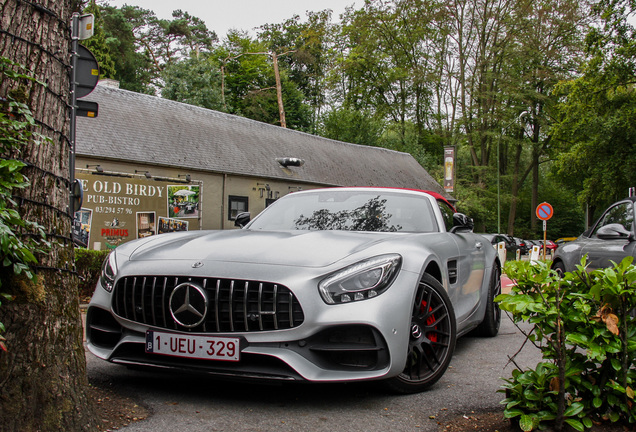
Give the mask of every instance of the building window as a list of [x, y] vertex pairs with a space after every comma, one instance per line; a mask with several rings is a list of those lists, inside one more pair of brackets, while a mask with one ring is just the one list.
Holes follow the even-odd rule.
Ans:
[[230, 195], [229, 198], [228, 212], [228, 216], [229, 220], [235, 220], [237, 215], [242, 212], [248, 212], [248, 197], [240, 196], [234, 196]]

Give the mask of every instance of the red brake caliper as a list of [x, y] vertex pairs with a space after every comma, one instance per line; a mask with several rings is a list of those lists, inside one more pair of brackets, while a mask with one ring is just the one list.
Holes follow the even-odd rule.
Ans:
[[[433, 332], [427, 334], [428, 339], [432, 342], [438, 342], [438, 334]], [[436, 321], [434, 315], [430, 315], [427, 319], [426, 323], [428, 326], [432, 326]], [[421, 303], [420, 312], [423, 313], [425, 312], [427, 307], [427, 303], [426, 301], [422, 301]], [[428, 307], [428, 312], [432, 311], [432, 307]]]

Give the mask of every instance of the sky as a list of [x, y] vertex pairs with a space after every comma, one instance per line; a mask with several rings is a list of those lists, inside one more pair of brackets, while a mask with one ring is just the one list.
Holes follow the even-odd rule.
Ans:
[[220, 40], [225, 37], [229, 29], [247, 30], [250, 34], [255, 35], [254, 29], [264, 24], [274, 24], [281, 23], [295, 15], [299, 15], [302, 22], [306, 22], [306, 11], [321, 11], [328, 8], [333, 11], [332, 22], [338, 22], [340, 14], [344, 12], [345, 8], [352, 5], [356, 8], [362, 8], [364, 0], [178, 0], [109, 0], [108, 5], [120, 7], [126, 4], [135, 6], [154, 11], [158, 18], [167, 19], [172, 18], [172, 11], [178, 9], [182, 10], [205, 21], [209, 30], [215, 31]]

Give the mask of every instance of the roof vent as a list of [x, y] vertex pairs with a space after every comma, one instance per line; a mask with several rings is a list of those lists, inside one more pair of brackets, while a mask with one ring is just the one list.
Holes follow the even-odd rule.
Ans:
[[282, 166], [286, 168], [291, 166], [295, 166], [299, 167], [303, 165], [305, 161], [302, 159], [291, 157], [285, 157], [281, 158], [276, 158], [276, 161]]

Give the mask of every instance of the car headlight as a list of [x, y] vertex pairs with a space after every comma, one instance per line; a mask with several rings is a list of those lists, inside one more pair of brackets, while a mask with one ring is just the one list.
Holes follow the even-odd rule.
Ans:
[[114, 252], [111, 252], [106, 258], [103, 263], [102, 266], [100, 278], [100, 282], [103, 288], [110, 292], [113, 290], [115, 277], [117, 272], [117, 268], [115, 254]]
[[324, 301], [329, 304], [338, 304], [369, 299], [377, 296], [384, 292], [392, 283], [397, 275], [403, 258], [397, 254], [387, 254], [361, 261], [336, 272], [321, 281], [317, 286]]

